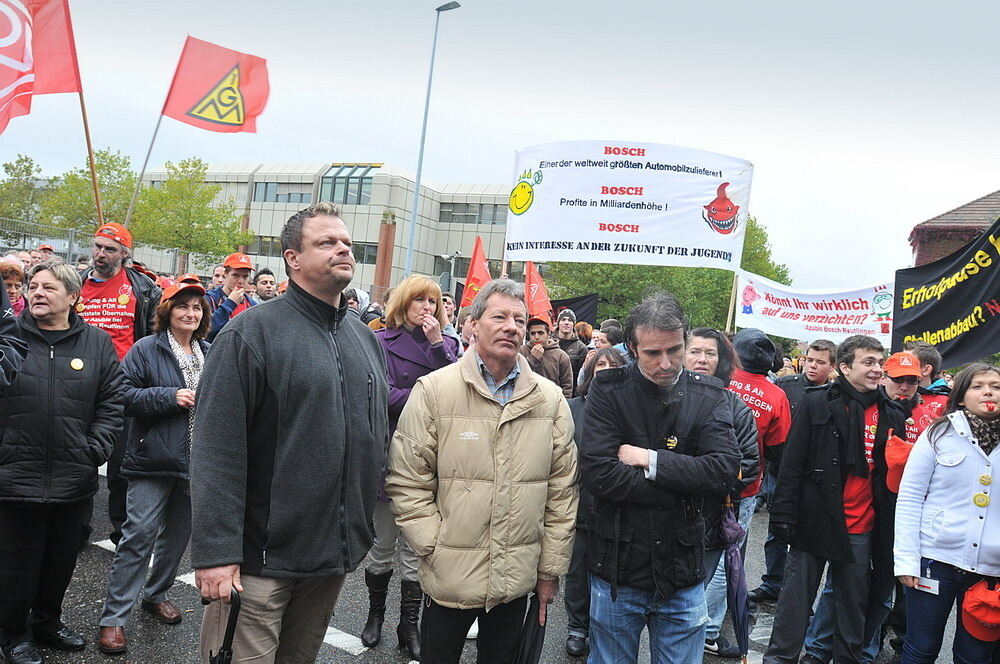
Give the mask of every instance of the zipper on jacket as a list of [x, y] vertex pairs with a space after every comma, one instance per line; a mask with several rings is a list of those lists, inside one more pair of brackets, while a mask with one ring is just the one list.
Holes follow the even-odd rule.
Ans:
[[368, 376], [368, 412], [370, 428], [371, 433], [374, 433], [375, 419], [374, 394], [374, 378], [370, 373]]
[[43, 496], [46, 501], [49, 497], [51, 487], [53, 444], [54, 400], [55, 379], [54, 362], [54, 345], [49, 345], [50, 354], [49, 371], [48, 402], [48, 430], [46, 444], [46, 469]]
[[350, 432], [349, 413], [345, 378], [337, 341], [337, 334], [339, 327], [339, 319], [335, 317], [333, 326], [330, 334], [337, 370], [340, 377], [340, 382], [344, 415], [344, 456], [340, 475], [341, 487], [340, 503], [338, 511], [340, 518], [340, 536], [342, 547], [343, 565], [346, 570], [349, 559], [349, 546], [347, 538], [346, 517], [347, 482], [350, 439]]

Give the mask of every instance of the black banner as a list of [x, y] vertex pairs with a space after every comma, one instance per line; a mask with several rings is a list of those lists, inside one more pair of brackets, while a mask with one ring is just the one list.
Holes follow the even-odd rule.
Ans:
[[953, 254], [923, 266], [896, 271], [894, 303], [892, 345], [894, 351], [901, 350], [905, 343], [922, 340], [934, 345], [942, 355], [944, 367], [953, 367], [983, 358], [1000, 350], [1000, 218], [984, 234]]
[[554, 315], [558, 316], [559, 312], [564, 309], [571, 309], [575, 313], [577, 321], [584, 321], [596, 327], [597, 323], [598, 294], [595, 293], [586, 295], [564, 299], [551, 299]]

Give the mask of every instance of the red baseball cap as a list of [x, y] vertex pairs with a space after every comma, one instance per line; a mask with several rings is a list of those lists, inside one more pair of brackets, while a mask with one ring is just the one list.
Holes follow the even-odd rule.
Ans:
[[165, 301], [171, 299], [183, 291], [193, 291], [200, 295], [204, 295], [207, 291], [200, 284], [184, 283], [175, 283], [175, 284], [166, 288], [163, 292], [161, 297], [161, 301]]
[[532, 316], [527, 322], [526, 327], [530, 327], [537, 324], [544, 324], [547, 329], [551, 329], [551, 325], [550, 321], [546, 318], [538, 316]]
[[177, 283], [201, 284], [201, 280], [196, 274], [190, 273], [185, 273], [178, 277], [176, 280]]
[[962, 609], [962, 617], [963, 625], [968, 633], [978, 640], [991, 642], [1000, 640], [1000, 582], [994, 581], [988, 583], [985, 579], [971, 586], [965, 593]]
[[39, 245], [38, 250], [43, 250], [54, 251], [54, 249], [52, 245], [46, 244], [43, 244]]
[[920, 369], [920, 361], [914, 354], [907, 352], [899, 352], [889, 356], [883, 364], [883, 371], [891, 378], [908, 377], [922, 377]]
[[226, 257], [225, 261], [223, 263], [224, 267], [234, 269], [252, 269], [253, 267], [251, 260], [246, 254], [240, 253], [233, 253]]
[[95, 237], [103, 237], [111, 239], [129, 248], [133, 247], [133, 239], [129, 230], [124, 226], [115, 222], [108, 222], [99, 227], [95, 233]]

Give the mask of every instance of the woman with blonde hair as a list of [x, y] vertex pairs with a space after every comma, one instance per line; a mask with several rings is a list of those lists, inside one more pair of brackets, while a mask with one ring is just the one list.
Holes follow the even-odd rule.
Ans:
[[[387, 302], [384, 316], [386, 327], [375, 332], [386, 353], [389, 393], [388, 401], [390, 437], [395, 431], [399, 417], [413, 387], [419, 378], [456, 361], [459, 341], [454, 337], [445, 335], [441, 331], [448, 323], [439, 286], [428, 277], [416, 275], [404, 279], [393, 291]], [[417, 559], [407, 542], [402, 538], [387, 498], [381, 493], [374, 517], [375, 541], [370, 553], [371, 562], [365, 571], [365, 579], [369, 592], [369, 613], [362, 635], [362, 643], [370, 648], [380, 641], [388, 585], [393, 571], [393, 560], [397, 551], [401, 568], [401, 614], [397, 633], [400, 648], [406, 648], [413, 659], [420, 659], [419, 632], [417, 626], [422, 595], [417, 574]]]

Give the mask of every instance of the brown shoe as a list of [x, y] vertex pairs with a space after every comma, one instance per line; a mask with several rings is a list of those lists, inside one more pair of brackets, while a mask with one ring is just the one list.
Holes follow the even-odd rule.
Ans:
[[160, 622], [166, 624], [175, 624], [180, 623], [182, 619], [182, 615], [178, 609], [169, 601], [154, 603], [143, 600], [141, 604], [142, 609], [150, 613]]
[[99, 632], [98, 649], [105, 654], [120, 654], [127, 652], [127, 639], [123, 627], [119, 626], [101, 626]]

